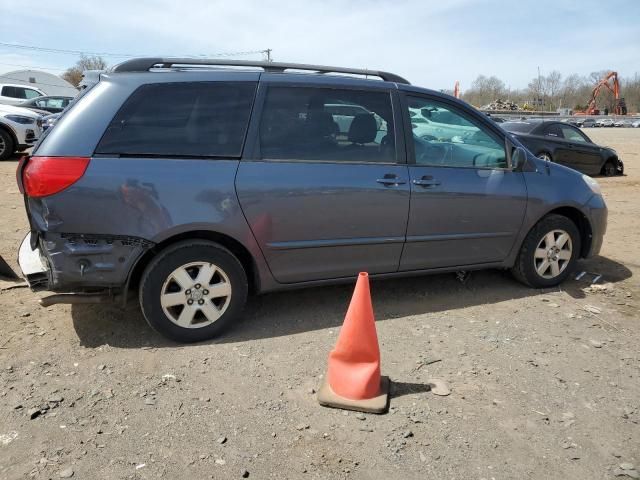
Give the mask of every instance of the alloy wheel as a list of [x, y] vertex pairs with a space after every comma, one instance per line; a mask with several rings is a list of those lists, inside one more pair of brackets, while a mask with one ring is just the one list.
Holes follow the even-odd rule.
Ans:
[[182, 328], [200, 328], [210, 325], [219, 319], [225, 312], [229, 306], [233, 289], [227, 275], [218, 265], [206, 262], [192, 262], [175, 269], [166, 279], [161, 289], [160, 302], [163, 310], [168, 319]]
[[534, 267], [538, 275], [546, 279], [551, 279], [560, 275], [568, 266], [572, 257], [573, 250], [571, 237], [566, 231], [557, 229], [548, 232], [539, 242], [534, 254]]

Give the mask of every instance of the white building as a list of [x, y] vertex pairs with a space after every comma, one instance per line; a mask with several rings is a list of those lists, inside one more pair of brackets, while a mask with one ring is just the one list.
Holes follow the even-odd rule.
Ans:
[[73, 85], [60, 77], [46, 72], [35, 70], [18, 70], [0, 75], [0, 84], [4, 83], [13, 84], [22, 84], [35, 87], [44, 92], [50, 96], [74, 96], [79, 92]]

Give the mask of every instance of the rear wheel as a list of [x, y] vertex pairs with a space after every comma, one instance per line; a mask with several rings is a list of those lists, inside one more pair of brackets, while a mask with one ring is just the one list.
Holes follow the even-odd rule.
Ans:
[[559, 215], [551, 214], [539, 221], [525, 238], [512, 272], [519, 281], [535, 288], [546, 288], [556, 286], [565, 280], [574, 268], [578, 258], [581, 246], [581, 238], [577, 227], [569, 218]]
[[248, 287], [246, 274], [241, 264], [233, 254], [223, 247], [213, 242], [195, 240], [178, 243], [160, 252], [144, 271], [141, 281], [139, 295], [140, 304], [145, 318], [152, 328], [170, 339], [181, 342], [195, 342], [209, 339], [219, 334], [237, 319], [243, 308], [247, 297]]
[[0, 160], [5, 160], [12, 156], [14, 152], [14, 144], [12, 139], [10, 135], [4, 130], [0, 130]]

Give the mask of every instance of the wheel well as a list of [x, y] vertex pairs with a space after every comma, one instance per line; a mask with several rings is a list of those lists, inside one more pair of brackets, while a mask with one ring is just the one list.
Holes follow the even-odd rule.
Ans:
[[4, 124], [0, 123], [0, 130], [2, 130], [9, 134], [14, 144], [14, 148], [17, 148], [18, 143], [17, 138], [12, 130]]
[[580, 256], [585, 258], [591, 248], [592, 236], [592, 232], [591, 225], [587, 217], [578, 209], [571, 207], [561, 207], [548, 212], [546, 215], [555, 214], [564, 216], [571, 220], [577, 227], [580, 233], [581, 239], [581, 249]]
[[616, 156], [609, 156], [602, 165], [600, 173], [603, 174], [606, 166], [607, 164], [611, 164], [615, 167], [617, 167], [618, 159]]
[[249, 291], [255, 293], [259, 287], [259, 279], [256, 265], [252, 256], [246, 248], [239, 242], [231, 237], [217, 232], [209, 231], [191, 231], [176, 235], [164, 240], [145, 252], [135, 265], [130, 276], [129, 284], [129, 288], [137, 288], [143, 271], [150, 262], [160, 251], [177, 242], [184, 240], [190, 240], [197, 239], [208, 240], [219, 244], [226, 248], [235, 255], [242, 265], [245, 270], [249, 284]]

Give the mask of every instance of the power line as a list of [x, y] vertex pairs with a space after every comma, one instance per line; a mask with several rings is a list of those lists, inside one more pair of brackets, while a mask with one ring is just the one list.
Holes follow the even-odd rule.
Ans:
[[[0, 46], [19, 49], [37, 51], [51, 53], [68, 54], [77, 56], [82, 55], [107, 56], [124, 58], [143, 57], [155, 56], [157, 55], [139, 54], [131, 54], [107, 52], [96, 52], [76, 50], [59, 49], [46, 47], [19, 44], [3, 42], [0, 42]], [[210, 54], [202, 54], [194, 55], [194, 57], [225, 57], [266, 53], [268, 50], [255, 50], [251, 51], [245, 51], [229, 52]]]
[[81, 55], [85, 54], [105, 56], [131, 57], [136, 55], [122, 54], [113, 53], [105, 52], [93, 52], [73, 50], [57, 49], [52, 48], [35, 46], [0, 42], [0, 46], [20, 49], [40, 51], [52, 53], [70, 54], [77, 55]]

